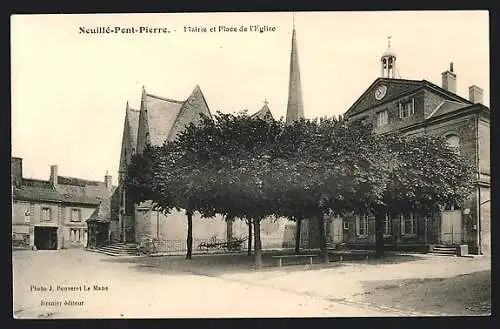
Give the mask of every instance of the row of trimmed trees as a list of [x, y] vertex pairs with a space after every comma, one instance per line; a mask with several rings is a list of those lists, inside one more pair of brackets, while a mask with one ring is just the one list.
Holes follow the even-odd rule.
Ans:
[[324, 261], [328, 261], [324, 220], [325, 215], [343, 215], [347, 213], [376, 216], [376, 249], [378, 257], [383, 254], [383, 220], [386, 214], [417, 212], [426, 215], [435, 214], [441, 205], [451, 202], [461, 205], [470, 193], [473, 183], [473, 165], [447, 145], [443, 139], [429, 136], [409, 137], [397, 134], [375, 135], [370, 125], [360, 121], [347, 121], [342, 118], [302, 120], [286, 126], [282, 121], [253, 119], [242, 113], [234, 115], [218, 113], [214, 118], [203, 117], [201, 123], [188, 125], [174, 142], [167, 142], [161, 147], [147, 147], [143, 153], [135, 156], [127, 172], [128, 189], [135, 202], [153, 201], [157, 209], [166, 213], [173, 209], [184, 209], [187, 215], [188, 233], [186, 259], [192, 258], [192, 216], [195, 211], [208, 219], [218, 213], [229, 219], [242, 218], [253, 227], [255, 266], [262, 266], [260, 234], [260, 221], [268, 216], [285, 217], [296, 222], [296, 252], [299, 248], [301, 220], [310, 218], [318, 223], [321, 253]]

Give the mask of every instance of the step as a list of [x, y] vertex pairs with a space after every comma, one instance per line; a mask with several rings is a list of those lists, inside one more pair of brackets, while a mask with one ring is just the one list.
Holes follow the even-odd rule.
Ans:
[[136, 255], [136, 253], [119, 253], [107, 250], [99, 249], [94, 249], [90, 250], [92, 251], [108, 255], [113, 256], [121, 256]]
[[135, 254], [138, 252], [136, 251], [122, 251], [112, 250], [101, 248], [96, 249], [105, 252], [116, 254]]
[[458, 256], [454, 253], [448, 253], [436, 252], [432, 252], [431, 254], [437, 256], [441, 256], [454, 257]]
[[456, 249], [454, 248], [433, 248], [433, 251], [442, 252], [450, 252], [455, 253], [456, 251]]
[[136, 247], [125, 247], [109, 246], [103, 246], [100, 248], [104, 248], [116, 250], [136, 250]]

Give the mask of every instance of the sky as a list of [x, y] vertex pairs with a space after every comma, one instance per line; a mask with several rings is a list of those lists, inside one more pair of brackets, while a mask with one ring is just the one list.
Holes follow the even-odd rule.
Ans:
[[[260, 109], [266, 100], [276, 119], [286, 115], [293, 15], [289, 12], [264, 13], [95, 14], [91, 15], [11, 15], [12, 156], [23, 158], [23, 177], [49, 179], [50, 165], [57, 164], [60, 175], [103, 181], [107, 170], [116, 185], [126, 103], [139, 110], [142, 85], [151, 94], [184, 101], [198, 83], [213, 114], [217, 111], [228, 113], [246, 109], [251, 113]], [[404, 79], [427, 80], [441, 86], [441, 74], [453, 62], [457, 80], [457, 94], [468, 99], [468, 87], [474, 84], [484, 89], [484, 105], [489, 106], [489, 19], [487, 11], [376, 11], [370, 12], [295, 12], [295, 21], [305, 117], [311, 118], [343, 114], [380, 74], [380, 57], [387, 47], [387, 37], [391, 35], [391, 47], [396, 54], [399, 77]], [[169, 33], [120, 33], [130, 28], [165, 28]], [[119, 33], [81, 33], [81, 29], [107, 28], [120, 27]], [[264, 32], [250, 31], [250, 26], [261, 26]], [[240, 31], [240, 27], [246, 27], [248, 31]]]

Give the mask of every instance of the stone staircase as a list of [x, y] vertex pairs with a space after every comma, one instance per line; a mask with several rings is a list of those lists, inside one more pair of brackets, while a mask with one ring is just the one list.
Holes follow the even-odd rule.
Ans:
[[430, 253], [432, 254], [446, 256], [457, 256], [457, 248], [453, 246], [439, 245], [434, 245]]
[[112, 256], [133, 256], [137, 255], [137, 244], [135, 243], [116, 243], [114, 244], [102, 246], [94, 249], [88, 249], [88, 250], [101, 253]]

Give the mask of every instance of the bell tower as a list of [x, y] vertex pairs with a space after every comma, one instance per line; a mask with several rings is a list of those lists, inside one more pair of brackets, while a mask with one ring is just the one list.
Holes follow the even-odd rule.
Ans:
[[391, 46], [391, 36], [387, 37], [388, 43], [388, 47], [381, 57], [381, 77], [386, 78], [395, 78], [396, 76], [396, 56], [394, 52], [392, 51]]

